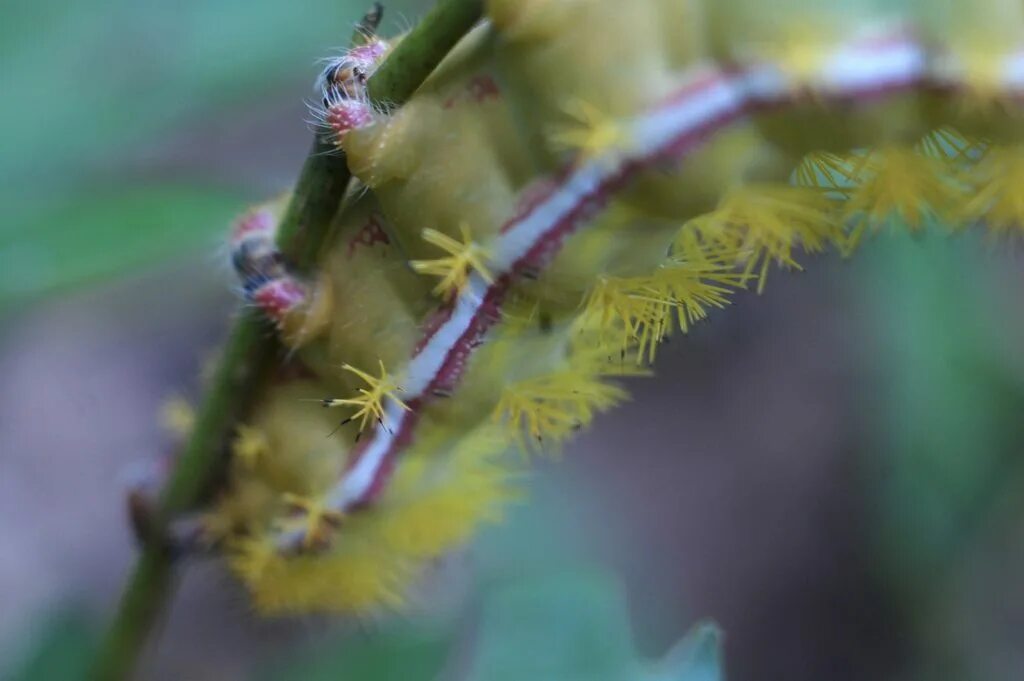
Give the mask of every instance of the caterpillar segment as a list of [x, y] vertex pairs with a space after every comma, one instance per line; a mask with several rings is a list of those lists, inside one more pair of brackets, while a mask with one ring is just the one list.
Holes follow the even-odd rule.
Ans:
[[[627, 397], [620, 377], [643, 374], [659, 343], [725, 306], [736, 289], [763, 287], [771, 268], [800, 268], [806, 254], [830, 251], [849, 255], [869, 235], [883, 228], [987, 227], [998, 236], [1022, 232], [1024, 205], [1015, 193], [1024, 167], [1019, 121], [1024, 85], [1024, 5], [996, 0], [970, 4], [932, 0], [840, 3], [667, 0], [489, 0], [486, 20], [462, 40], [406, 105], [348, 128], [337, 140], [361, 186], [347, 197], [313, 285], [274, 292], [265, 308], [305, 370], [270, 389], [240, 435], [229, 485], [208, 516], [221, 533], [233, 566], [262, 612], [338, 611], [362, 614], [400, 605], [426, 563], [459, 546], [515, 496], [524, 459], [508, 451], [557, 444]], [[293, 281], [261, 244], [234, 248], [247, 289]], [[342, 102], [357, 98], [327, 72], [320, 83]]]

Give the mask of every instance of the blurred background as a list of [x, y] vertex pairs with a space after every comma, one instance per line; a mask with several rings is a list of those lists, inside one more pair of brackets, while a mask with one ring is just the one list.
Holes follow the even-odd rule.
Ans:
[[[808, 259], [806, 273], [773, 272], [764, 295], [748, 294], [660, 352], [657, 378], [633, 380], [634, 401], [607, 416], [554, 459], [539, 462], [530, 484], [531, 496], [463, 553], [446, 559], [427, 579], [411, 613], [354, 624], [319, 618], [265, 622], [253, 617], [238, 587], [213, 563], [191, 567], [141, 667], [140, 678], [173, 681], [455, 678], [468, 669], [478, 679], [623, 679], [622, 669], [646, 668], [650, 678], [677, 678], [650, 665], [699, 620], [712, 619], [723, 629], [726, 677], [733, 681], [1020, 680], [1024, 672], [1024, 251], [1017, 245], [935, 235], [918, 238], [882, 234], [851, 261]], [[0, 679], [72, 679], [108, 617], [135, 553], [123, 514], [123, 490], [141, 463], [174, 446], [159, 414], [171, 396], [197, 397], [200, 370], [223, 336], [238, 305], [222, 249], [224, 225], [248, 204], [288, 189], [309, 146], [305, 107], [317, 60], [344, 44], [364, 5], [358, 0], [105, 0], [6, 0], [0, 8], [0, 456]], [[425, 3], [388, 1], [385, 34], [415, 23]]]

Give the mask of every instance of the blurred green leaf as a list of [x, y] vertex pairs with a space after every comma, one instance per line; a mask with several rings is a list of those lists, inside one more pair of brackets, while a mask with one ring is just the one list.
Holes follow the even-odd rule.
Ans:
[[601, 575], [582, 573], [542, 578], [513, 584], [497, 590], [485, 600], [480, 638], [476, 645], [475, 681], [518, 681], [548, 679], [563, 681], [621, 681], [628, 674], [632, 660], [632, 645], [625, 605], [615, 582]]
[[655, 666], [638, 662], [634, 653], [627, 606], [618, 583], [604, 575], [587, 572], [576, 572], [530, 580], [495, 589], [485, 600], [480, 631], [469, 678], [473, 681], [672, 681], [718, 681], [722, 678], [718, 650], [719, 646], [717, 630], [708, 624], [700, 626]]
[[991, 307], [991, 292], [986, 286], [984, 246], [971, 239], [952, 240], [937, 236], [915, 241], [906, 236], [885, 238], [870, 251], [865, 261], [869, 308], [878, 325], [879, 351], [872, 356], [875, 370], [871, 409], [877, 428], [877, 458], [885, 471], [876, 517], [890, 574], [908, 589], [927, 589], [944, 575], [952, 557], [958, 554], [997, 495], [993, 491], [1014, 470], [1019, 474], [1018, 451], [1024, 432], [1019, 414], [1024, 407], [1024, 391], [1013, 385], [1008, 368], [1000, 365], [997, 331], [1003, 327]]
[[123, 188], [96, 193], [80, 193], [23, 217], [18, 234], [0, 234], [0, 311], [25, 298], [77, 284], [204, 247], [214, 252], [219, 246], [219, 238], [230, 220], [245, 204], [240, 197], [202, 188], [158, 185]]
[[3, 677], [7, 681], [74, 681], [82, 676], [89, 660], [96, 641], [95, 633], [89, 621], [82, 613], [73, 610], [61, 612], [51, 617], [33, 637], [30, 648], [11, 674]]
[[571, 568], [586, 559], [581, 538], [583, 527], [578, 516], [581, 512], [580, 498], [570, 487], [574, 481], [527, 472], [528, 480], [524, 480], [524, 487], [529, 493], [523, 501], [509, 505], [504, 511], [501, 523], [485, 527], [475, 541], [476, 553], [476, 570], [485, 581], [519, 581], [531, 575], [544, 575]]
[[[627, 609], [618, 583], [599, 572], [578, 571], [492, 585], [484, 591], [481, 622], [457, 648], [452, 624], [437, 621], [416, 627], [402, 624], [375, 632], [311, 646], [292, 655], [258, 678], [268, 681], [433, 681], [440, 678], [473, 681], [724, 681], [720, 654], [721, 634], [714, 624], [699, 624], [660, 660], [654, 663], [638, 660], [634, 651]], [[451, 653], [464, 645], [470, 649], [468, 667], [463, 670]]]
[[907, 646], [917, 651], [915, 668], [908, 670], [907, 678], [936, 679], [982, 678], [983, 658], [975, 649], [977, 625], [958, 614], [971, 565], [985, 563], [983, 534], [1007, 507], [999, 503], [1024, 483], [1024, 460], [1019, 456], [1024, 440], [1024, 388], [1003, 350], [1014, 350], [1001, 307], [992, 254], [974, 234], [954, 240], [939, 234], [914, 240], [904, 235], [886, 237], [868, 251], [862, 265], [867, 271], [859, 278], [878, 334], [869, 356], [873, 374], [865, 407], [870, 415], [866, 439], [879, 484], [871, 489], [872, 530], [877, 541], [874, 563], [911, 632]]

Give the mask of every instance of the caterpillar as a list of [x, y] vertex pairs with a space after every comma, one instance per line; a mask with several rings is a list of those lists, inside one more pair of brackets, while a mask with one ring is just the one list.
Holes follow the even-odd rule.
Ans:
[[966, 4], [947, 0], [838, 3], [669, 0], [489, 0], [485, 19], [463, 39], [406, 104], [390, 112], [374, 111], [363, 92], [366, 77], [390, 47], [381, 40], [329, 63], [317, 84], [320, 123], [345, 155], [359, 186], [348, 193], [312, 280], [298, 278], [271, 245], [280, 203], [255, 208], [232, 229], [232, 255], [247, 297], [273, 321], [293, 356], [236, 436], [227, 487], [204, 516], [204, 534], [219, 546], [263, 613], [335, 611], [363, 614], [400, 605], [426, 563], [465, 542], [520, 492], [515, 481], [528, 460], [514, 450], [551, 449], [628, 396], [617, 378], [645, 373], [665, 337], [688, 329], [745, 287], [763, 288], [771, 268], [798, 268], [801, 255], [830, 251], [849, 256], [872, 233], [884, 228], [983, 228], [1003, 237], [1024, 230], [1024, 151], [1018, 126], [1024, 100], [1024, 5], [998, 0]]

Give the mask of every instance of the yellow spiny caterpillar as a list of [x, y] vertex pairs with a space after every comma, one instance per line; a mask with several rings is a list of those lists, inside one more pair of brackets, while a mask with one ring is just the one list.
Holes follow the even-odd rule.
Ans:
[[[514, 494], [509, 444], [526, 441], [559, 442], [626, 396], [612, 377], [635, 372], [676, 324], [683, 332], [745, 286], [763, 287], [770, 266], [798, 267], [800, 253], [851, 252], [864, 236], [889, 225], [918, 229], [930, 220], [956, 229], [984, 224], [1000, 235], [1023, 229], [1024, 140], [1018, 126], [1024, 92], [1024, 5], [995, 0], [973, 3], [927, 0], [888, 3], [883, 11], [866, 2], [639, 0], [490, 0], [485, 20], [462, 41], [404, 107], [369, 115], [350, 70], [323, 78], [325, 107], [359, 105], [333, 132], [361, 186], [349, 193], [312, 282], [297, 280], [266, 245], [275, 217], [273, 208], [256, 209], [234, 231], [235, 262], [251, 300], [277, 322], [298, 366], [273, 386], [238, 435], [228, 488], [208, 515], [207, 533], [222, 542], [260, 609], [271, 612], [325, 609], [359, 613], [398, 603], [423, 564], [462, 542]], [[327, 438], [339, 421], [314, 403], [348, 410], [343, 418], [359, 422]]]

